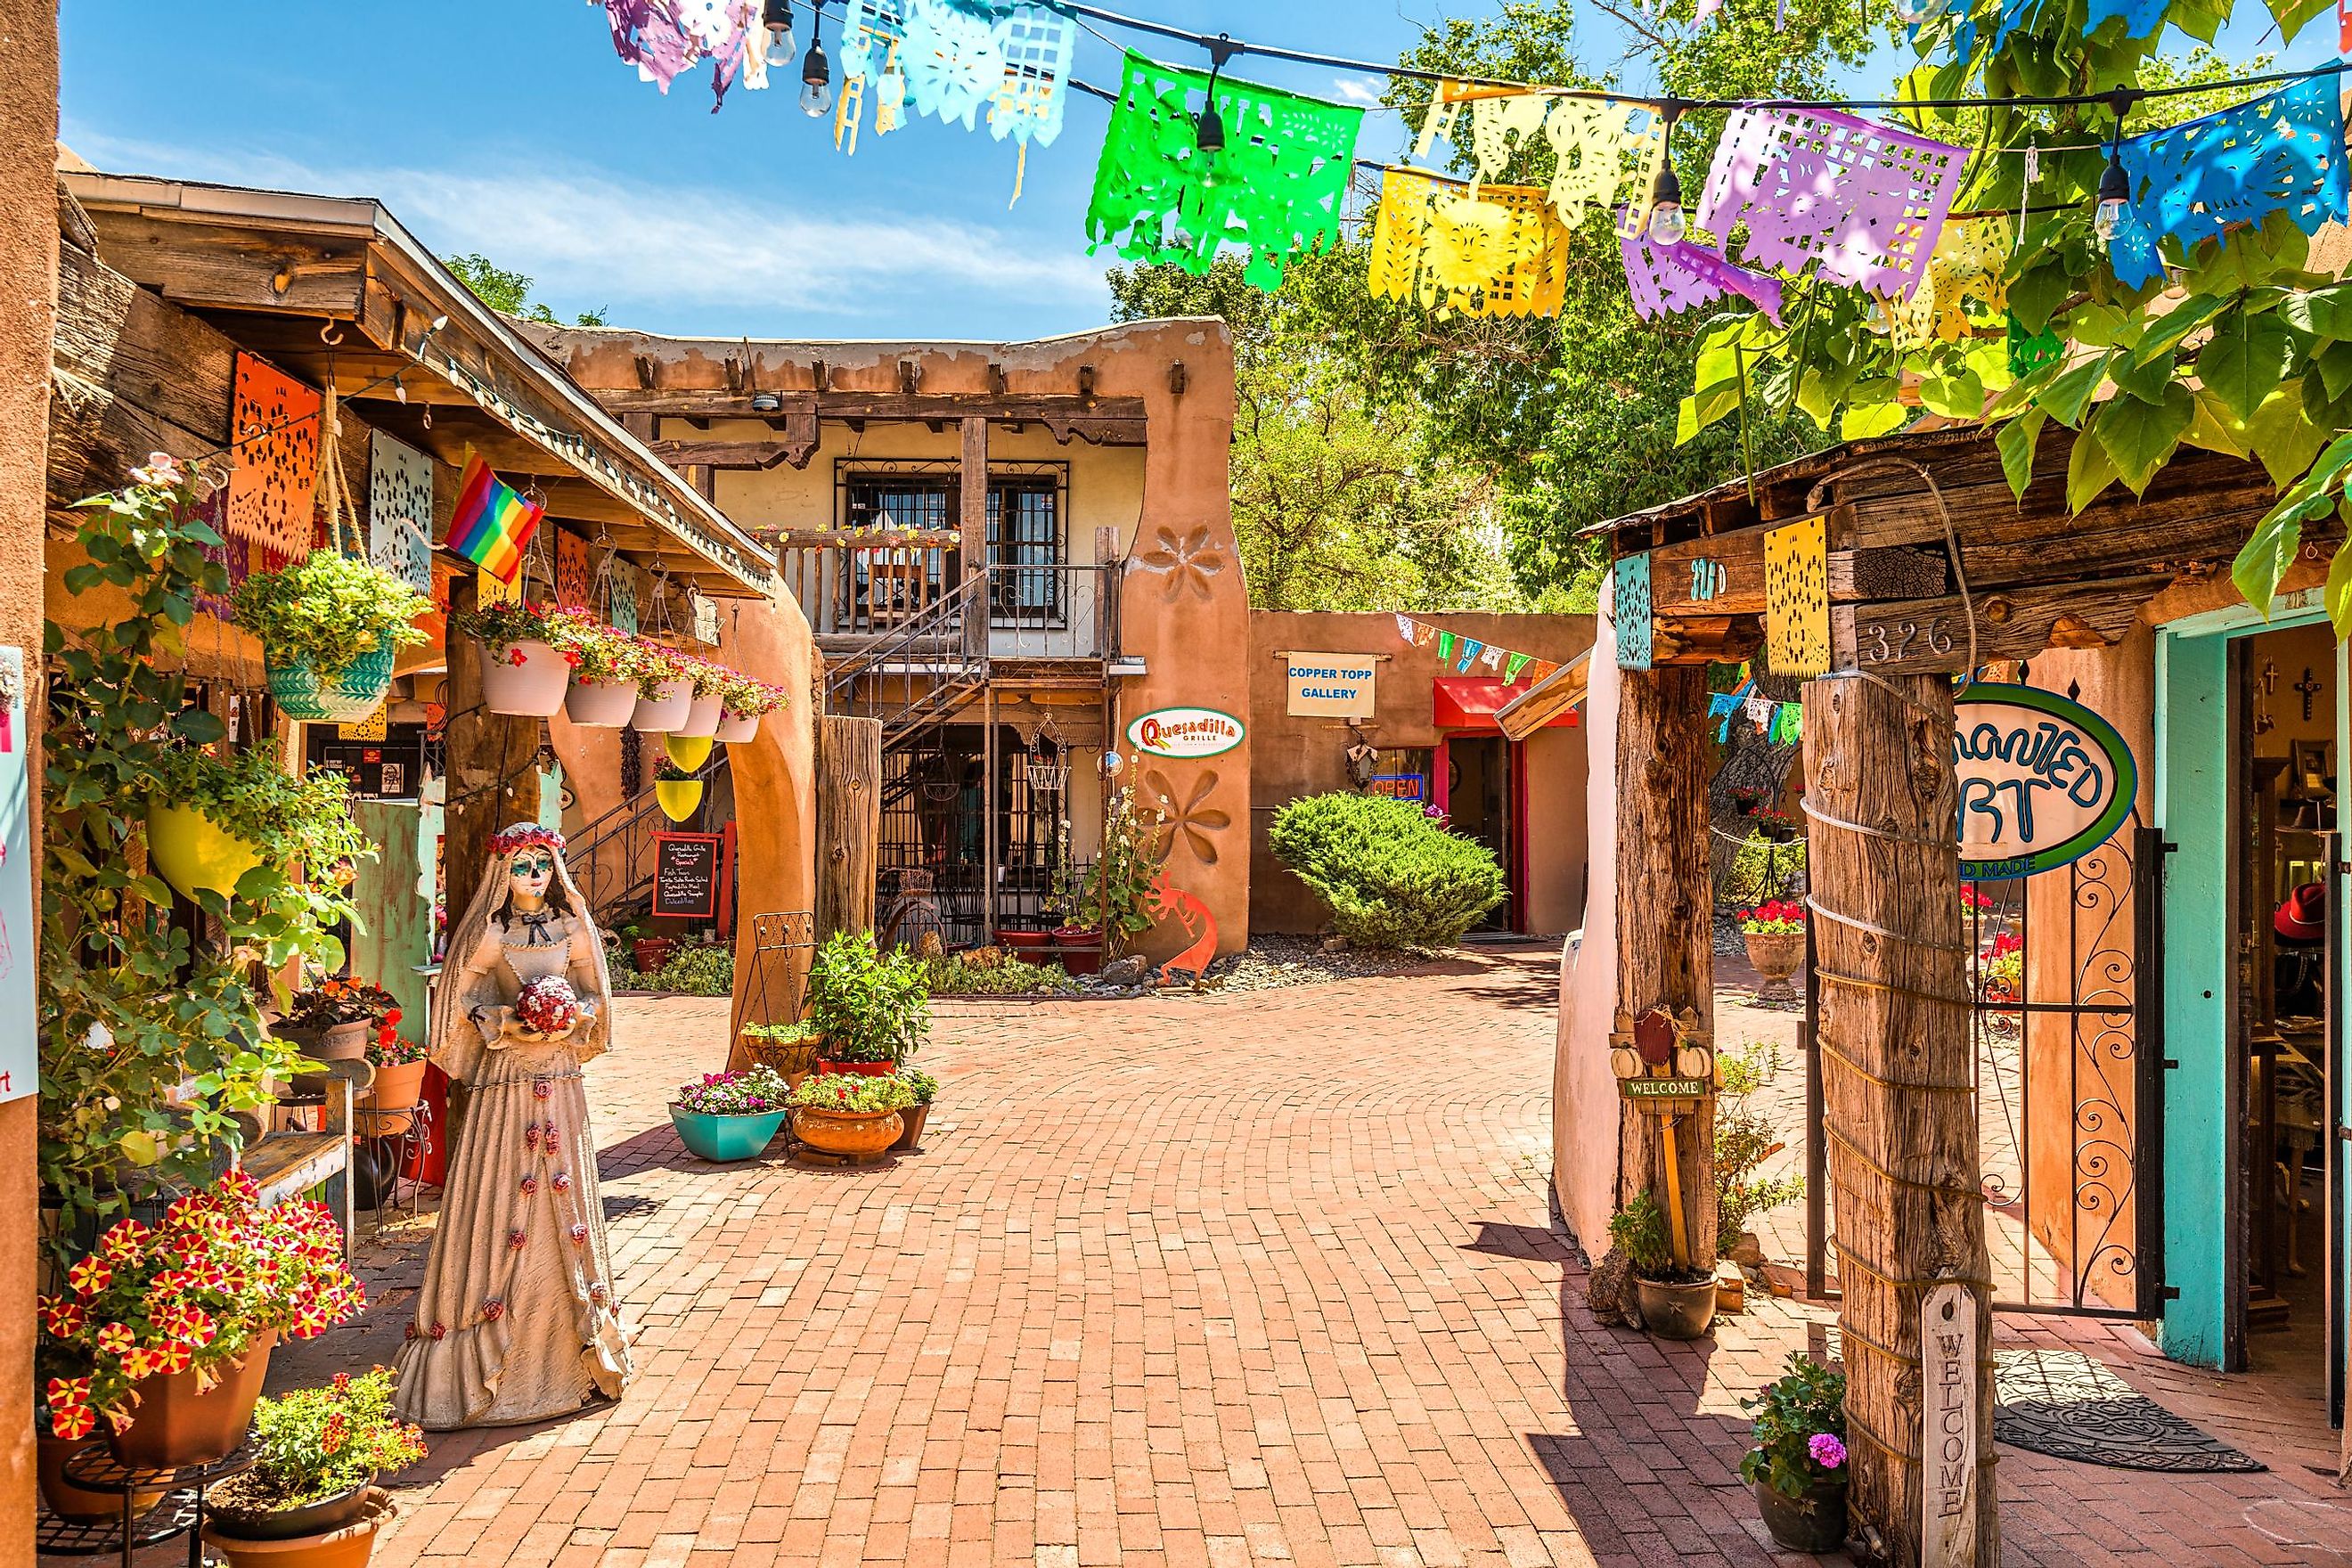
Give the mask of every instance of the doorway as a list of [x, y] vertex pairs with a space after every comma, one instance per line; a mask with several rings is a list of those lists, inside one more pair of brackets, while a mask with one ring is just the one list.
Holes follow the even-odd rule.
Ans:
[[1450, 736], [1444, 746], [1447, 793], [1444, 805], [1454, 831], [1489, 848], [1503, 869], [1507, 897], [1489, 912], [1476, 930], [1490, 932], [1518, 932], [1524, 930], [1522, 903], [1523, 879], [1519, 872], [1519, 854], [1523, 835], [1518, 805], [1522, 794], [1519, 784], [1520, 747], [1500, 736]]

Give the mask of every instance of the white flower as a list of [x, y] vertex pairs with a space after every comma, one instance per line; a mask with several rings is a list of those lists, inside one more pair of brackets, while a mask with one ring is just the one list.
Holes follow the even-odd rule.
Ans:
[[185, 473], [178, 459], [164, 452], [155, 451], [150, 454], [146, 464], [131, 470], [130, 476], [135, 483], [146, 486], [178, 487], [185, 482]]

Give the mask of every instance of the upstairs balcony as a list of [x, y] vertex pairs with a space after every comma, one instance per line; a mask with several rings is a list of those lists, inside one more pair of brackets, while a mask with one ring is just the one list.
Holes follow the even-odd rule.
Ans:
[[1114, 565], [1022, 560], [991, 562], [976, 568], [985, 584], [969, 594], [958, 592], [966, 580], [966, 554], [954, 530], [899, 529], [885, 531], [793, 530], [779, 537], [780, 570], [786, 587], [806, 616], [828, 665], [870, 652], [886, 641], [893, 659], [915, 665], [976, 656], [993, 663], [1082, 666], [1068, 672], [1095, 678], [1118, 653], [1117, 569]]

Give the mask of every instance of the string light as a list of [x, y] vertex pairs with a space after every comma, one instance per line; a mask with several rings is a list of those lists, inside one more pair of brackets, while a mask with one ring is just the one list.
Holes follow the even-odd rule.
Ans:
[[1212, 66], [1202, 109], [1196, 121], [1196, 143], [1201, 153], [1212, 154], [1223, 153], [1226, 144], [1225, 128], [1216, 106], [1215, 92], [1222, 69], [1235, 50], [1227, 35], [1220, 34], [1215, 41], [1207, 45], [1212, 58]]
[[2115, 118], [2115, 138], [2111, 146], [2109, 162], [2101, 178], [2094, 220], [2095, 234], [2103, 247], [2110, 247], [2126, 216], [2131, 194], [2129, 176], [2120, 162], [2120, 147], [2124, 135], [2124, 125], [2135, 96], [2129, 89], [2117, 89], [2110, 100]]
[[803, 87], [800, 99], [800, 107], [810, 118], [821, 118], [832, 110], [835, 100], [830, 67], [822, 41], [822, 23], [824, 0], [810, 0], [813, 16], [810, 46], [803, 63], [802, 73]]
[[768, 36], [763, 58], [766, 65], [772, 68], [790, 68], [795, 47], [792, 0], [764, 0], [762, 21]]
[[1654, 246], [1668, 247], [1681, 243], [1686, 233], [1686, 221], [1682, 201], [1682, 190], [1671, 157], [1671, 139], [1681, 110], [1679, 105], [1670, 102], [1660, 109], [1664, 121], [1664, 148], [1652, 193], [1651, 209], [1647, 225], [1647, 237]]

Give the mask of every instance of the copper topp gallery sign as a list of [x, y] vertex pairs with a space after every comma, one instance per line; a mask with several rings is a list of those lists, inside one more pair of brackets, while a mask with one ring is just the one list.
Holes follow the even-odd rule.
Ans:
[[1193, 760], [1219, 755], [1236, 748], [1244, 740], [1244, 727], [1240, 720], [1218, 710], [1190, 707], [1175, 707], [1154, 710], [1136, 718], [1127, 727], [1128, 741], [1136, 751], [1153, 756], [1175, 760]]
[[2112, 725], [2080, 703], [2055, 692], [2019, 685], [1975, 684], [1963, 689], [1956, 701], [1954, 755], [1958, 788], [1959, 877], [1965, 881], [1998, 880], [2036, 874], [2071, 864], [2107, 842], [2130, 814], [2137, 793], [2137, 768], [2128, 747]]

